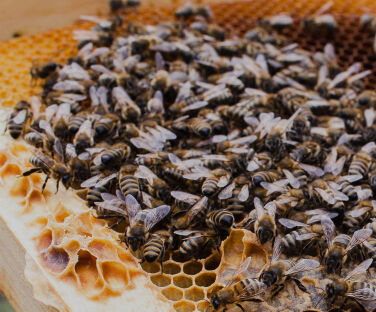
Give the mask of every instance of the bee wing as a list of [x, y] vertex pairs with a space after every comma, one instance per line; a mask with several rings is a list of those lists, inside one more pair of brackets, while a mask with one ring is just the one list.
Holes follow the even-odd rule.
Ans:
[[281, 245], [282, 239], [280, 235], [278, 235], [275, 239], [273, 247], [273, 251], [271, 261], [271, 263], [275, 263], [279, 258], [280, 255], [282, 251], [282, 243]]
[[352, 210], [345, 212], [345, 215], [348, 216], [355, 218], [356, 218], [360, 216], [369, 211], [369, 207], [363, 207], [361, 208]]
[[315, 233], [305, 233], [307, 234], [303, 234], [296, 236], [296, 240], [302, 241], [304, 240], [308, 240], [313, 238], [317, 236], [316, 235]]
[[16, 124], [22, 124], [25, 120], [27, 115], [27, 111], [25, 109], [20, 111], [19, 111], [15, 117], [13, 118], [13, 122]]
[[356, 276], [357, 275], [363, 274], [367, 271], [371, 264], [372, 264], [373, 260], [372, 258], [366, 260], [361, 263], [351, 271], [351, 272], [346, 275], [344, 279], [347, 280], [348, 280], [351, 278]]
[[208, 160], [227, 161], [228, 161], [228, 159], [225, 155], [209, 154], [207, 155], [203, 155], [203, 159]]
[[46, 134], [54, 138], [56, 137], [54, 132], [50, 124], [45, 120], [40, 120], [39, 123], [39, 127], [44, 130]]
[[187, 213], [188, 224], [190, 223], [199, 212], [206, 208], [206, 205], [208, 201], [208, 198], [205, 196], [203, 197], [193, 205]]
[[254, 205], [256, 212], [258, 221], [259, 220], [265, 215], [263, 214], [265, 214], [263, 205], [260, 199], [261, 198], [255, 197], [254, 198]]
[[237, 197], [238, 197], [239, 201], [244, 202], [248, 200], [249, 196], [249, 187], [246, 183], [245, 185], [243, 185]]
[[305, 271], [312, 270], [317, 268], [320, 266], [320, 262], [317, 261], [312, 259], [301, 259], [291, 268], [285, 272], [285, 275], [290, 275]]
[[163, 135], [166, 140], [175, 140], [177, 138], [176, 134], [169, 130], [161, 126], [157, 125], [157, 130]]
[[191, 172], [193, 173], [188, 173], [183, 175], [184, 178], [188, 180], [197, 180], [204, 177], [209, 177], [210, 175], [210, 173], [204, 172]]
[[337, 149], [334, 147], [333, 147], [330, 152], [327, 156], [325, 161], [324, 170], [326, 172], [332, 172], [333, 168], [335, 165], [337, 157]]
[[142, 198], [142, 200], [146, 207], [150, 208], [154, 208], [153, 207], [151, 200], [154, 198], [148, 194], [144, 192], [141, 192]]
[[279, 220], [278, 218], [279, 223], [286, 227], [286, 228], [291, 229], [297, 227], [307, 227], [308, 225], [304, 223], [297, 221], [289, 219], [284, 218], [280, 218]]
[[229, 178], [226, 176], [221, 176], [217, 183], [217, 186], [221, 188], [226, 186], [229, 182]]
[[91, 177], [88, 179], [82, 182], [80, 186], [83, 188], [85, 188], [92, 187], [96, 185], [98, 181], [101, 176], [101, 174], [98, 174], [98, 175]]
[[351, 183], [359, 180], [363, 178], [363, 176], [361, 175], [344, 175], [346, 176], [341, 176], [341, 178]]
[[349, 76], [348, 83], [350, 84], [356, 81], [364, 78], [372, 73], [372, 71], [370, 70], [366, 70], [364, 71], [359, 73], [351, 76], [350, 78]]
[[115, 212], [125, 216], [127, 216], [126, 212], [120, 208], [114, 205], [113, 206], [114, 202], [110, 201], [105, 201], [101, 202], [95, 202], [95, 205], [104, 209], [107, 210]]
[[343, 156], [339, 158], [336, 162], [332, 170], [332, 173], [337, 176], [338, 175], [342, 172], [344, 165], [346, 161], [346, 157], [344, 156]]
[[97, 182], [95, 186], [98, 187], [104, 186], [105, 185], [111, 180], [117, 177], [117, 173], [114, 173], [101, 180]]
[[319, 70], [318, 75], [318, 77], [317, 84], [315, 85], [319, 86], [327, 79], [328, 75], [328, 68], [326, 64], [324, 65], [322, 65]]
[[189, 193], [181, 191], [171, 191], [171, 196], [176, 199], [180, 201], [182, 201], [191, 205], [194, 205], [200, 198], [199, 196]]
[[[45, 118], [47, 122], [51, 122], [50, 121], [57, 111], [58, 109], [58, 105], [56, 104], [55, 104], [48, 106], [45, 110]], [[39, 123], [40, 128], [43, 128], [40, 125]]]
[[33, 118], [36, 119], [39, 117], [40, 113], [41, 105], [42, 105], [40, 99], [36, 96], [32, 96], [30, 101], [32, 114], [33, 114]]
[[288, 180], [288, 181], [293, 188], [298, 189], [300, 187], [300, 183], [296, 177], [295, 179], [295, 177], [289, 170], [285, 169], [283, 169], [283, 171], [285, 175]]
[[263, 188], [267, 190], [267, 195], [270, 195], [276, 192], [282, 193], [286, 192], [287, 189], [284, 187], [288, 182], [288, 180], [287, 179], [283, 179], [272, 183], [265, 182], [261, 182], [260, 184]]
[[323, 200], [324, 200], [330, 204], [332, 205], [336, 202], [335, 201], [334, 197], [329, 194], [324, 190], [320, 188], [317, 188], [316, 186], [315, 190], [319, 193]]
[[200, 109], [207, 106], [208, 104], [208, 102], [206, 101], [198, 101], [194, 103], [186, 106], [182, 109], [183, 112], [187, 112], [188, 111]]
[[61, 142], [60, 140], [56, 138], [54, 142], [53, 149], [58, 158], [59, 161], [64, 163], [65, 162], [64, 153], [63, 147]]
[[201, 231], [195, 230], [177, 230], [173, 232], [175, 233], [174, 234], [181, 236], [188, 236], [194, 233], [197, 233]]
[[137, 200], [130, 194], [128, 194], [125, 199], [125, 204], [127, 213], [129, 217], [129, 220], [130, 224], [133, 224], [136, 216], [141, 211], [141, 207]]
[[182, 165], [182, 161], [179, 157], [172, 153], [168, 153], [168, 157], [171, 163], [175, 165], [180, 166]]
[[175, 98], [175, 103], [178, 103], [185, 100], [186, 98], [190, 96], [191, 86], [192, 88], [191, 82], [189, 81], [185, 82], [187, 83], [182, 84], [177, 95], [176, 100]]
[[373, 124], [375, 120], [375, 110], [372, 108], [368, 108], [370, 109], [365, 109], [364, 113], [364, 117], [366, 121], [366, 125], [367, 127], [371, 127]]
[[233, 182], [230, 184], [221, 191], [218, 195], [218, 199], [223, 200], [230, 198], [231, 198], [233, 190], [235, 187], [235, 182]]
[[[267, 288], [266, 284], [265, 284], [257, 279], [253, 279], [253, 283], [249, 284], [242, 288], [239, 294], [239, 298], [242, 300], [246, 300], [247, 299], [255, 296], [265, 291]], [[255, 287], [257, 290], [258, 291], [255, 291]], [[256, 283], [256, 287], [255, 286]]]
[[361, 151], [368, 153], [370, 153], [375, 150], [376, 146], [376, 143], [372, 141], [373, 142], [370, 142], [364, 145], [361, 149]]
[[224, 135], [214, 135], [212, 138], [212, 142], [215, 143], [219, 143], [227, 140], [228, 138], [228, 136]]
[[312, 176], [319, 177], [323, 176], [325, 172], [321, 168], [314, 166], [301, 163], [299, 163], [298, 166], [308, 173], [308, 174]]
[[362, 188], [358, 189], [357, 190], [358, 201], [361, 201], [366, 200], [371, 197], [373, 193], [371, 189], [360, 189]]
[[277, 208], [276, 205], [273, 201], [268, 203], [264, 206], [264, 208], [268, 213], [268, 215], [272, 217], [274, 220], [276, 211]]
[[337, 215], [338, 217], [338, 213], [334, 212], [329, 213], [327, 212], [322, 213], [324, 214], [319, 215], [315, 215], [310, 218], [307, 222], [307, 224], [311, 224], [315, 223], [319, 221], [321, 222], [322, 218], [327, 218], [325, 217], [331, 218], [331, 219], [336, 217]]
[[118, 200], [120, 199], [116, 196], [110, 193], [101, 193], [101, 196], [104, 201], [107, 201]]
[[240, 137], [242, 138], [235, 139], [231, 141], [231, 144], [250, 144], [256, 141], [257, 140], [257, 136], [255, 135], [247, 135], [249, 136]]
[[349, 77], [354, 73], [359, 71], [361, 68], [361, 64], [359, 63], [354, 63], [354, 64], [347, 69], [347, 70], [336, 75], [332, 81], [328, 84], [328, 89], [331, 89], [341, 82], [345, 80]]
[[237, 270], [232, 274], [234, 277], [238, 277], [239, 276], [243, 273], [247, 271], [250, 265], [252, 258], [253, 257], [249, 256], [242, 262]]
[[363, 289], [358, 289], [357, 291], [350, 293], [346, 293], [346, 296], [355, 298], [360, 300], [369, 301], [375, 301], [376, 299], [376, 293], [373, 289], [369, 288], [361, 288]]
[[102, 163], [101, 156], [103, 155], [99, 154], [95, 156], [93, 160], [93, 164], [97, 166], [101, 165]]
[[348, 245], [345, 250], [346, 253], [358, 245], [362, 243], [366, 240], [372, 235], [373, 231], [370, 229], [360, 229], [360, 230], [355, 231]]
[[67, 159], [72, 159], [77, 157], [77, 155], [76, 150], [74, 145], [70, 143], [69, 142], [66, 146], [65, 151], [65, 155], [69, 158]]
[[135, 177], [143, 179], [146, 179], [150, 185], [152, 185], [155, 178], [158, 178], [150, 169], [145, 166], [141, 165], [140, 164], [137, 170], [134, 175]]
[[246, 170], [252, 172], [260, 168], [259, 164], [254, 160], [252, 160], [248, 163], [247, 168]]
[[[334, 62], [338, 61], [337, 60], [334, 47], [331, 43], [327, 43], [324, 48], [324, 52], [326, 56], [327, 56], [330, 61]], [[333, 4], [333, 2], [329, 2], [325, 4], [328, 5], [329, 3], [331, 7]], [[325, 12], [327, 9], [328, 8], [325, 8]], [[322, 9], [324, 7], [323, 5]]]
[[322, 216], [321, 220], [321, 224], [328, 244], [328, 246], [331, 246], [333, 235], [334, 237], [335, 230], [335, 226], [333, 222], [330, 218], [326, 216]]
[[89, 120], [85, 120], [80, 127], [77, 133], [81, 133], [80, 134], [84, 133], [89, 137], [93, 136], [92, 135], [92, 122]]
[[64, 119], [67, 123], [71, 114], [71, 105], [67, 103], [63, 103], [58, 106], [58, 109], [55, 116], [55, 120], [57, 120]]
[[167, 205], [162, 205], [155, 208], [147, 210], [148, 212], [146, 217], [144, 223], [147, 229], [150, 230], [151, 228], [165, 217], [167, 216], [171, 209], [171, 207]]

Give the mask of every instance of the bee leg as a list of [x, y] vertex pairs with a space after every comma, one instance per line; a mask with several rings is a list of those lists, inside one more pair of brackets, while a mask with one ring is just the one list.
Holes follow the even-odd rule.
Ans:
[[32, 174], [41, 170], [43, 168], [41, 168], [37, 167], [39, 168], [34, 168], [27, 171], [23, 173], [19, 176], [28, 176]]
[[309, 293], [305, 286], [302, 284], [300, 280], [292, 278], [292, 281], [294, 281], [298, 288], [304, 292]]
[[42, 186], [42, 190], [41, 192], [43, 195], [44, 190], [49, 179], [49, 177], [47, 174], [46, 177]]
[[56, 186], [56, 190], [55, 194], [58, 192], [59, 188], [60, 179], [57, 179]]

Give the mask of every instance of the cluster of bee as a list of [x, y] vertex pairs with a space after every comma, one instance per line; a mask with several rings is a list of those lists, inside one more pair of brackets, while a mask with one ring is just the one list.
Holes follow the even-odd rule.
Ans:
[[[273, 244], [271, 264], [258, 276], [233, 280], [211, 298], [211, 309], [218, 310], [234, 302], [245, 312], [240, 302], [248, 300], [260, 301], [257, 295], [267, 292], [276, 297], [287, 281], [293, 281], [300, 290], [309, 292], [296, 275], [322, 266], [332, 280], [323, 291], [320, 302], [344, 310], [350, 298], [357, 302], [376, 300], [376, 287], [370, 282], [349, 281], [355, 276], [366, 271], [376, 257], [376, 202], [372, 199], [376, 191], [376, 91], [365, 89], [361, 79], [371, 73], [356, 63], [344, 70], [338, 66], [333, 45], [327, 44], [323, 52], [309, 53], [269, 28], [292, 25], [287, 16], [265, 19], [241, 39], [227, 38], [223, 28], [208, 22], [214, 17], [208, 8], [186, 6], [176, 12], [176, 21], [153, 26], [131, 23], [124, 25], [121, 17], [113, 16], [109, 21], [91, 17], [83, 17], [97, 23], [90, 31], [75, 31], [79, 52], [65, 64], [35, 63], [31, 71], [33, 81], [43, 81], [41, 97], [32, 97], [30, 102], [22, 101], [15, 106], [7, 125], [8, 133], [15, 139], [22, 137], [37, 150], [29, 162], [34, 166], [22, 176], [40, 172], [47, 174], [42, 190], [50, 177], [74, 189], [85, 199], [98, 218], [108, 219], [112, 227], [122, 232], [124, 242], [143, 261], [163, 263], [166, 254], [173, 252], [183, 259], [200, 258], [217, 251], [233, 227], [253, 231], [261, 245]], [[248, 271], [250, 259], [246, 259], [234, 276], [238, 277]], [[355, 269], [342, 279], [340, 274], [350, 263]], [[124, 5], [123, 1], [111, 1], [114, 11]]]
[[376, 15], [374, 14], [364, 14], [361, 18], [361, 26], [364, 27], [369, 27], [374, 35], [373, 42], [373, 50], [376, 55]]

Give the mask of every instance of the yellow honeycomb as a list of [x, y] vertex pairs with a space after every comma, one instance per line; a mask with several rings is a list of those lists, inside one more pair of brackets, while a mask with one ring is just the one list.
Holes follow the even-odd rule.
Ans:
[[[62, 190], [56, 195], [53, 183], [49, 183], [44, 194], [40, 193], [43, 176], [37, 174], [22, 178], [16, 178], [28, 166], [29, 148], [23, 143], [10, 141], [3, 138], [0, 154], [0, 182], [9, 192], [20, 208], [12, 212], [14, 217], [25, 221], [33, 238], [33, 243], [39, 263], [56, 279], [72, 286], [86, 298], [97, 304], [105, 298], [121, 297], [123, 293], [135, 287], [133, 281], [139, 277], [147, 275], [150, 283], [160, 290], [160, 311], [168, 311], [171, 305], [176, 312], [206, 311], [210, 297], [246, 257], [252, 256], [252, 272], [256, 276], [268, 262], [271, 250], [265, 250], [255, 243], [255, 236], [248, 231], [234, 230], [221, 247], [219, 253], [215, 252], [207, 259], [182, 262], [172, 253], [164, 263], [164, 271], [162, 275], [159, 264], [144, 263], [140, 266], [135, 258], [119, 243], [117, 234], [105, 227], [105, 223], [92, 217], [88, 209], [81, 200], [70, 191]], [[255, 24], [260, 17], [281, 13], [289, 13], [294, 17], [295, 25], [293, 30], [283, 30], [284, 34], [311, 51], [321, 49], [328, 40], [334, 44], [341, 66], [347, 66], [356, 61], [363, 62], [365, 69], [376, 71], [376, 58], [372, 50], [372, 36], [370, 30], [359, 28], [359, 15], [366, 13], [376, 13], [376, 2], [372, 0], [334, 0], [329, 12], [336, 16], [341, 29], [332, 37], [328, 36], [316, 37], [305, 32], [299, 22], [302, 16], [312, 14], [327, 1], [253, 0], [210, 4], [215, 17], [215, 21], [233, 35], [243, 34]], [[73, 29], [87, 29], [92, 25], [86, 22], [36, 35], [9, 40], [0, 44], [0, 99], [3, 107], [9, 107], [20, 101], [40, 92], [40, 86], [31, 86], [29, 71], [33, 59], [63, 61], [76, 53], [76, 44], [72, 37]], [[279, 297], [269, 304], [243, 303], [247, 310], [278, 311], [300, 311], [311, 306], [308, 296], [293, 286], [287, 286], [287, 294], [292, 301], [282, 304]], [[172, 19], [174, 10], [182, 3], [176, 3], [160, 8], [154, 2], [142, 7], [137, 12], [128, 12], [125, 20], [152, 23]], [[304, 283], [310, 285], [310, 290], [315, 291], [318, 285], [315, 279], [320, 276], [308, 275], [303, 278]], [[376, 86], [376, 76], [371, 74], [366, 81], [369, 86]], [[238, 307], [233, 306], [228, 311], [241, 311]]]

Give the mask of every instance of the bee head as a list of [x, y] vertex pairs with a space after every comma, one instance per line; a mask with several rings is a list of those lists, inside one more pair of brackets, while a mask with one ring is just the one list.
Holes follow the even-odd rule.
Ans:
[[331, 282], [330, 284], [326, 285], [326, 288], [325, 289], [327, 297], [330, 298], [334, 296], [334, 286]]
[[217, 294], [213, 295], [211, 299], [211, 303], [214, 308], [214, 309], [218, 309], [220, 306], [220, 302]]
[[331, 256], [329, 257], [328, 258], [326, 264], [326, 270], [328, 274], [334, 274], [341, 271], [342, 265], [342, 264], [339, 258], [337, 257]]
[[261, 274], [260, 279], [263, 283], [269, 287], [277, 282], [277, 274], [272, 270], [268, 270], [266, 271], [265, 271]]

